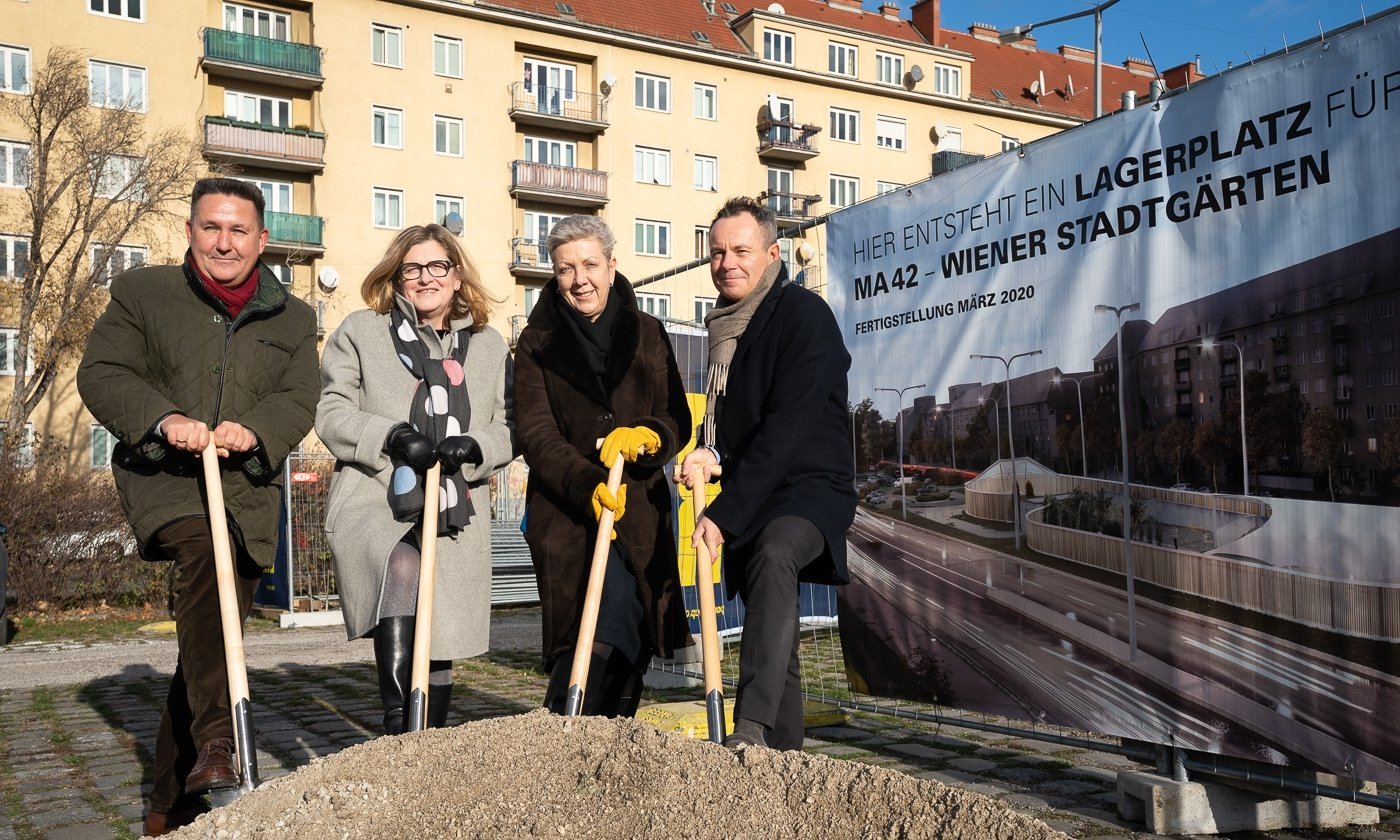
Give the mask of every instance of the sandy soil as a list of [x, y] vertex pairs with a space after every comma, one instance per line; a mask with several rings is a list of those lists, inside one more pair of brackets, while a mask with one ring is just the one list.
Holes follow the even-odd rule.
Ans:
[[204, 816], [170, 837], [252, 840], [263, 838], [521, 838], [580, 839], [671, 838], [690, 840], [775, 840], [779, 838], [954, 838], [972, 840], [1048, 840], [1067, 837], [986, 797], [869, 765], [817, 755], [749, 748], [734, 752], [714, 744], [663, 732], [638, 721], [558, 717], [543, 710], [441, 730], [379, 738], [312, 763]]

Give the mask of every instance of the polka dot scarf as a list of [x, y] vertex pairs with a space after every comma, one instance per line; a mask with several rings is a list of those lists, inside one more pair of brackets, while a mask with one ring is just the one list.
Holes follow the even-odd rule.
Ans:
[[[396, 308], [391, 310], [390, 332], [400, 361], [419, 382], [412, 398], [409, 419], [412, 427], [436, 443], [447, 437], [464, 434], [469, 425], [470, 407], [462, 363], [466, 356], [469, 334], [459, 330], [452, 333], [446, 357], [440, 360], [430, 358], [415, 324]], [[423, 476], [401, 461], [393, 459], [394, 469], [389, 491], [389, 505], [396, 521], [405, 522], [417, 521], [424, 506]], [[442, 475], [439, 491], [439, 535], [456, 533], [466, 526], [475, 512], [461, 470], [451, 475]]]

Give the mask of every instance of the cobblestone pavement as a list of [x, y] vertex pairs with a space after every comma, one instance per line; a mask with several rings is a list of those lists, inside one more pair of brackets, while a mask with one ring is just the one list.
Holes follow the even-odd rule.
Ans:
[[[151, 754], [169, 672], [147, 664], [77, 684], [0, 690], [0, 840], [78, 840], [135, 837], [141, 834], [143, 792], [148, 788]], [[931, 725], [856, 712], [845, 724], [808, 730], [807, 751], [880, 766], [991, 795], [1077, 838], [1149, 838], [1116, 816], [1115, 773], [1121, 769], [1147, 769], [1112, 753], [1017, 739], [972, 729]], [[264, 781], [374, 736], [380, 717], [373, 666], [360, 660], [336, 664], [284, 664], [250, 670], [261, 775]], [[451, 723], [523, 713], [536, 707], [546, 688], [533, 651], [516, 649], [457, 664]], [[1237, 835], [1252, 838], [1362, 838], [1366, 840], [1400, 840], [1400, 815], [1383, 811], [1381, 826], [1326, 832], [1279, 832]], [[695, 689], [652, 691], [648, 700], [698, 699]], [[0, 668], [22, 667], [21, 656], [0, 656]]]

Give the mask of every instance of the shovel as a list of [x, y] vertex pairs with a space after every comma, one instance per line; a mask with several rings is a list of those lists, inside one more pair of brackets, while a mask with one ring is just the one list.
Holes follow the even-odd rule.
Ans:
[[[721, 744], [726, 734], [725, 727], [723, 688], [720, 666], [720, 655], [712, 572], [713, 558], [704, 542], [700, 541], [696, 548], [696, 585], [698, 589], [707, 726], [709, 740]], [[705, 480], [698, 471], [693, 474], [691, 487], [694, 518], [697, 525], [703, 517], [706, 504]]]
[[[254, 735], [242, 633], [242, 617], [237, 598], [234, 566], [217, 449], [211, 437], [201, 456], [207, 497], [208, 517], [213, 546], [229, 697], [236, 748], [240, 764], [241, 785], [231, 793], [233, 799], [255, 788], [259, 783]], [[227, 797], [231, 795], [228, 791], [214, 791]]]
[[[581, 712], [602, 594], [615, 516], [615, 511], [604, 509], [600, 515], [583, 607], [579, 631], [566, 698], [565, 715], [569, 717], [578, 716]], [[607, 486], [614, 499], [620, 488], [625, 459], [619, 452], [609, 471]]]
[[413, 655], [411, 670], [410, 693], [406, 729], [412, 733], [426, 729], [433, 606], [435, 586], [435, 572], [440, 493], [441, 465], [435, 462], [426, 473], [424, 485], [424, 503], [420, 544], [420, 561]]

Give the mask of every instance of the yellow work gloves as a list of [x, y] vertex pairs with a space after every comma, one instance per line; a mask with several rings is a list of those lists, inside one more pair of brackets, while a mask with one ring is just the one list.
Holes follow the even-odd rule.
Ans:
[[[614, 511], [614, 521], [620, 520], [625, 512], [626, 496], [626, 485], [620, 485], [615, 498], [606, 483], [600, 482], [595, 489], [592, 498], [592, 506], [595, 519], [601, 520], [603, 509]], [[615, 529], [611, 534], [611, 538], [616, 539]]]
[[600, 459], [604, 466], [611, 468], [618, 454], [622, 455], [627, 462], [634, 462], [643, 453], [650, 455], [659, 452], [661, 440], [658, 434], [652, 429], [641, 426], [616, 428], [606, 436], [600, 450]]

